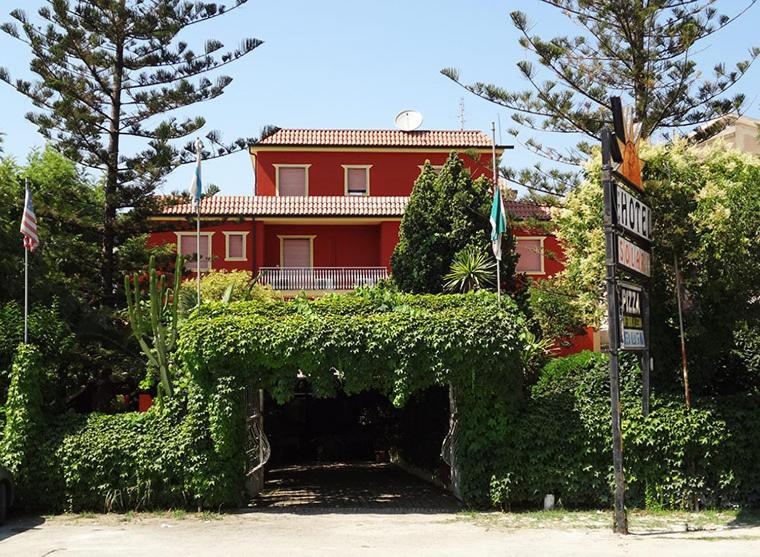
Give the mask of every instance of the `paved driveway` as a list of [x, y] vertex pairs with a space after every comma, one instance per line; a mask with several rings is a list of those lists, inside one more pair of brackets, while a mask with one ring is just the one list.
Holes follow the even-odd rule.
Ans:
[[352, 556], [471, 556], [475, 557], [560, 555], [589, 557], [622, 555], [648, 557], [658, 555], [673, 557], [742, 556], [760, 555], [760, 528], [675, 534], [648, 533], [621, 538], [604, 529], [511, 529], [485, 525], [462, 516], [447, 513], [277, 512], [247, 512], [210, 520], [192, 516], [181, 519], [150, 515], [133, 517], [108, 515], [91, 518], [59, 517], [48, 519], [17, 519], [0, 529], [0, 555], [25, 557], [62, 556], [154, 556], [159, 557], [234, 556], [270, 557], [285, 556]]
[[0, 556], [46, 557], [51, 556], [154, 556], [158, 557], [235, 556], [269, 557], [414, 556], [522, 556], [553, 555], [590, 557], [666, 555], [670, 557], [760, 556], [760, 527], [706, 528], [696, 532], [674, 532], [673, 524], [622, 538], [613, 534], [603, 525], [608, 514], [602, 512], [594, 521], [583, 515], [540, 522], [513, 520], [521, 515], [482, 514], [471, 515], [458, 512], [458, 504], [447, 493], [389, 465], [355, 464], [286, 467], [269, 473], [267, 489], [250, 509], [223, 515], [186, 514], [182, 513], [68, 516], [14, 518], [0, 530]]

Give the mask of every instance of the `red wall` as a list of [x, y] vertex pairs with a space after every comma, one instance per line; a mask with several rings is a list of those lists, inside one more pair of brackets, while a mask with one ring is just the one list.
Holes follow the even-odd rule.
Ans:
[[282, 225], [264, 225], [264, 247], [263, 266], [280, 266], [280, 240], [277, 235], [314, 235], [313, 262], [315, 267], [347, 267], [354, 266], [375, 267], [387, 264], [380, 259], [380, 225], [314, 225], [284, 224]]
[[[253, 231], [253, 222], [226, 221], [206, 224], [202, 222], [201, 232], [215, 232], [211, 238], [212, 252], [212, 269], [219, 270], [253, 270], [253, 246], [254, 242]], [[225, 261], [225, 237], [222, 231], [248, 231], [246, 246], [247, 261]], [[174, 231], [182, 231], [195, 232], [195, 224], [183, 221], [168, 221], [165, 225], [171, 224], [173, 229], [169, 231], [152, 232], [147, 242], [148, 246], [157, 246], [170, 243], [176, 245], [177, 237]]]
[[[410, 195], [414, 182], [421, 172], [419, 166], [428, 160], [435, 165], [442, 165], [448, 157], [447, 152], [385, 152], [375, 151], [353, 152], [347, 151], [279, 152], [261, 151], [256, 156], [257, 195], [276, 196], [276, 174], [274, 164], [312, 164], [308, 171], [309, 196], [344, 196], [344, 169], [341, 165], [373, 165], [370, 171], [370, 196], [406, 196]], [[491, 177], [491, 153], [480, 155], [480, 159], [476, 162], [468, 156], [459, 154], [475, 177], [484, 174]]]
[[385, 265], [389, 273], [391, 272], [390, 261], [393, 252], [399, 240], [400, 221], [387, 221], [380, 224], [380, 265]]

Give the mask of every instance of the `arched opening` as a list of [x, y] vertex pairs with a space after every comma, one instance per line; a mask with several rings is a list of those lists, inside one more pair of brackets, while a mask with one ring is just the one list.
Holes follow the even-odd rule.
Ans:
[[322, 398], [315, 396], [307, 380], [300, 380], [292, 399], [282, 404], [265, 395], [263, 403], [263, 428], [271, 447], [271, 455], [264, 468], [260, 492], [253, 498], [252, 505], [258, 508], [363, 508], [405, 510], [416, 509], [455, 510], [459, 504], [449, 490], [450, 468], [441, 458], [441, 446], [448, 431], [450, 418], [448, 390], [442, 387], [432, 387], [416, 393], [400, 408], [395, 407], [388, 397], [376, 390], [366, 390], [352, 395], [339, 390], [334, 397]]
[[[426, 390], [437, 389], [438, 404], [422, 403], [427, 412], [438, 407], [442, 432], [449, 416], [453, 416], [447, 439], [427, 438], [428, 432], [419, 426], [426, 419], [406, 417], [407, 427], [415, 433], [410, 440], [399, 440], [398, 453], [413, 460], [440, 462], [429, 451], [442, 445], [456, 491], [469, 505], [488, 498], [489, 482], [498, 464], [491, 431], [507, 432], [521, 398], [526, 357], [520, 343], [529, 333], [515, 303], [481, 292], [458, 296], [418, 296], [380, 291], [313, 300], [297, 299], [290, 302], [245, 303], [203, 306], [184, 327], [179, 350], [188, 379], [188, 429], [193, 432], [203, 474], [199, 476], [196, 498], [206, 504], [239, 504], [242, 493], [258, 493], [263, 484], [269, 444], [261, 433], [271, 428], [264, 416], [275, 405], [299, 404], [296, 391], [349, 406], [359, 400], [358, 408], [367, 407], [371, 391], [384, 394], [397, 407], [411, 413], [416, 397], [424, 399]], [[290, 433], [301, 439], [297, 461], [338, 453], [339, 440], [351, 437], [345, 427], [340, 435], [323, 428], [327, 440], [315, 442], [311, 420], [301, 419], [301, 427], [309, 426], [308, 434]], [[342, 450], [344, 454], [367, 452], [369, 445], [357, 442]], [[319, 415], [342, 415], [340, 407]], [[318, 409], [321, 403], [309, 402], [304, 408]]]

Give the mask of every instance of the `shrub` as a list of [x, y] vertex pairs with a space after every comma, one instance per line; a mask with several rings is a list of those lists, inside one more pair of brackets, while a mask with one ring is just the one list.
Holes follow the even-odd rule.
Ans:
[[496, 265], [484, 250], [469, 245], [455, 254], [448, 274], [444, 276], [444, 290], [448, 292], [458, 292], [462, 293], [487, 287], [495, 284], [495, 273]]
[[[42, 373], [40, 380], [43, 385], [43, 397], [49, 405], [56, 399], [66, 394], [69, 386], [73, 389], [75, 385], [68, 385], [67, 376], [76, 374], [76, 356], [80, 348], [75, 337], [61, 316], [58, 305], [55, 303], [50, 306], [32, 306], [29, 316], [29, 331], [30, 339], [38, 348]], [[18, 347], [23, 341], [23, 309], [17, 302], [10, 302], [0, 306], [0, 399], [4, 400], [10, 380], [12, 363]]]
[[[760, 414], [756, 411], [760, 400], [758, 395], [695, 401], [694, 407], [689, 413], [679, 397], [653, 398], [649, 417], [642, 417], [638, 370], [629, 354], [621, 362], [621, 401], [627, 499], [628, 505], [661, 508], [721, 507], [731, 504], [757, 504], [760, 500], [760, 473], [755, 464], [760, 458], [760, 448], [755, 440], [760, 427]], [[491, 501], [497, 506], [538, 505], [545, 493], [554, 493], [565, 506], [597, 507], [610, 505], [613, 484], [608, 367], [608, 358], [602, 354], [583, 353], [550, 361], [532, 391], [532, 396], [500, 448], [501, 470], [491, 478]]]
[[561, 280], [554, 278], [545, 280], [531, 282], [528, 288], [528, 296], [529, 306], [533, 321], [537, 324], [544, 338], [564, 344], [569, 344], [573, 337], [584, 332], [584, 325], [583, 320], [575, 302], [573, 295], [566, 292]]
[[163, 406], [154, 406], [148, 412], [110, 415], [95, 413], [84, 415], [69, 413], [48, 420], [38, 450], [34, 451], [29, 467], [34, 481], [18, 486], [24, 509], [51, 512], [76, 512], [88, 510], [101, 512], [171, 508], [192, 508], [203, 505], [204, 501], [197, 495], [203, 492], [202, 485], [205, 471], [199, 447], [207, 439], [203, 432], [195, 429], [179, 404], [173, 402]]
[[[584, 397], [609, 397], [609, 358], [604, 354], [584, 351], [577, 354], [550, 360], [545, 366], [532, 390], [533, 397], [537, 398], [554, 395], [569, 394], [577, 398]], [[636, 356], [630, 353], [623, 353], [620, 357], [620, 378], [621, 396], [635, 397], [640, 395], [640, 370]]]
[[[440, 293], [444, 287], [444, 277], [449, 272], [456, 253], [469, 246], [475, 246], [485, 252], [490, 249], [490, 226], [489, 219], [492, 197], [489, 181], [483, 177], [474, 180], [463, 161], [456, 153], [452, 153], [438, 174], [428, 162], [415, 182], [400, 228], [399, 241], [391, 257], [393, 279], [403, 291], [418, 293]], [[509, 230], [502, 238], [501, 279], [508, 290], [514, 290], [514, 270], [517, 258], [514, 252], [514, 238]]]
[[[28, 486], [34, 486], [34, 462], [37, 457], [38, 445], [43, 429], [42, 401], [40, 387], [42, 373], [40, 352], [34, 345], [23, 344], [18, 347], [13, 363], [6, 407], [6, 420], [2, 444], [2, 462], [11, 471], [21, 492]], [[19, 499], [23, 502], [23, 495]]]
[[[217, 302], [222, 301], [228, 289], [232, 289], [229, 301], [236, 301], [277, 299], [278, 297], [271, 287], [257, 283], [251, 272], [245, 271], [212, 270], [201, 277], [201, 299], [205, 302]], [[197, 286], [195, 280], [186, 280], [181, 284], [180, 291], [179, 309], [182, 314], [188, 314], [197, 304]]]

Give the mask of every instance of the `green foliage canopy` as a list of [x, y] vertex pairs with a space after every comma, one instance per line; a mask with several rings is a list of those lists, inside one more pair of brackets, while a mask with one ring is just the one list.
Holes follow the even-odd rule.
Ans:
[[[667, 145], [645, 146], [642, 151], [647, 202], [653, 210], [652, 309], [652, 336], [659, 369], [668, 372], [676, 367], [678, 362], [676, 301], [674, 282], [674, 256], [678, 256], [688, 294], [685, 321], [690, 361], [694, 364], [695, 382], [703, 389], [731, 390], [737, 386], [737, 380], [723, 365], [734, 342], [734, 331], [745, 323], [756, 323], [760, 315], [760, 221], [757, 217], [760, 212], [760, 158], [718, 145], [689, 150], [682, 141]], [[572, 302], [590, 324], [598, 326], [604, 313], [604, 240], [602, 226], [602, 192], [600, 180], [600, 161], [597, 156], [587, 165], [584, 183], [568, 196], [566, 206], [556, 213], [557, 233], [565, 248], [567, 266], [558, 278], [558, 286], [573, 294]]]
[[[240, 8], [248, 0], [237, 0], [231, 8], [219, 3], [166, 1], [145, 3], [140, 0], [58, 0], [42, 6], [34, 19], [18, 8], [10, 13], [15, 22], [3, 23], [0, 30], [30, 46], [30, 68], [37, 80], [12, 79], [5, 67], [0, 69], [0, 78], [29, 99], [39, 111], [28, 114], [28, 119], [71, 160], [104, 174], [104, 184], [99, 223], [101, 243], [100, 261], [102, 300], [108, 305], [114, 305], [115, 249], [129, 236], [144, 229], [144, 217], [155, 210], [154, 190], [177, 165], [195, 161], [195, 150], [190, 142], [181, 150], [175, 142], [199, 132], [207, 123], [200, 117], [181, 120], [169, 113], [221, 96], [232, 81], [232, 77], [218, 74], [213, 82], [209, 74], [247, 55], [262, 43], [258, 39], [245, 38], [237, 48], [225, 51], [223, 43], [216, 38], [194, 48], [178, 37], [182, 31]], [[211, 131], [205, 135], [215, 149], [203, 153], [204, 158], [215, 158], [243, 149], [254, 140], [242, 138], [227, 144], [221, 141], [219, 132]], [[125, 147], [129, 141], [144, 142], [143, 150], [131, 153]], [[122, 208], [130, 208], [129, 214], [118, 214]]]
[[[626, 357], [621, 364], [621, 398], [625, 452], [626, 498], [628, 505], [655, 510], [666, 508], [691, 509], [696, 499], [702, 507], [718, 508], [734, 505], [757, 505], [760, 501], [756, 486], [760, 475], [755, 464], [760, 456], [755, 437], [760, 424], [757, 395], [744, 395], [699, 401], [691, 411], [686, 410], [680, 398], [654, 397], [649, 417], [641, 416], [640, 375], [634, 357]], [[514, 505], [537, 505], [545, 493], [554, 493], [567, 507], [611, 506], [614, 481], [612, 472], [608, 360], [605, 355], [586, 352], [551, 361], [544, 369], [513, 429], [500, 446], [501, 471], [491, 481], [491, 502], [504, 508]]]
[[[469, 171], [456, 153], [452, 153], [438, 174], [427, 162], [414, 186], [400, 229], [400, 237], [391, 259], [394, 280], [402, 290], [415, 293], [439, 293], [443, 291], [444, 277], [449, 271], [456, 254], [468, 246], [472, 246], [484, 252], [490, 249], [490, 225], [489, 220], [491, 201], [490, 182], [484, 177], [473, 180]], [[501, 271], [502, 281], [508, 286], [512, 285], [516, 257], [514, 253], [514, 239], [509, 232], [503, 236]]]
[[[545, 38], [534, 33], [535, 27], [526, 13], [514, 10], [509, 16], [518, 34], [518, 40], [530, 58], [516, 63], [519, 73], [529, 85], [526, 90], [511, 90], [485, 81], [463, 85], [470, 92], [509, 110], [514, 123], [537, 132], [573, 133], [581, 139], [576, 149], [563, 149], [542, 143], [535, 135], [523, 143], [542, 158], [579, 166], [600, 139], [601, 128], [612, 125], [610, 95], [619, 95], [634, 108], [635, 121], [641, 122], [643, 137], [670, 136], [676, 129], [688, 130], [696, 125], [711, 123], [699, 135], [704, 137], [717, 133], [728, 122], [721, 117], [738, 113], [744, 104], [746, 95], [731, 92], [760, 54], [760, 48], [752, 47], [745, 58], [731, 67], [722, 62], [707, 70], [697, 56], [704, 44], [740, 17], [757, 17], [755, 0], [723, 3], [732, 10], [732, 15], [721, 14], [717, 8], [718, 0], [660, 0], [653, 2], [642, 0], [543, 0], [535, 10], [548, 7], [577, 29], [577, 34]], [[534, 168], [518, 171], [506, 170], [507, 177], [537, 191], [565, 194], [577, 184], [577, 173], [556, 168], [547, 170], [536, 164]], [[445, 68], [442, 73], [461, 85], [457, 69]]]

